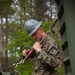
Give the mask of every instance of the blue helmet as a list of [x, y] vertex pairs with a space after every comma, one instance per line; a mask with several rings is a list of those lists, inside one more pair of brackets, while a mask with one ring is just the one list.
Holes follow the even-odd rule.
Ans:
[[40, 22], [34, 19], [31, 19], [27, 21], [25, 25], [26, 31], [27, 31], [29, 36], [33, 35], [38, 28], [39, 28], [42, 23], [42, 21], [40, 21]]

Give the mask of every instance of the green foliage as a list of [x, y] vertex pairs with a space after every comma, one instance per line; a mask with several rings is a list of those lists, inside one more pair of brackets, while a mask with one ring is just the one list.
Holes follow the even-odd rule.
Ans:
[[0, 16], [5, 17], [7, 16], [5, 15], [11, 15], [15, 13], [15, 11], [11, 6], [11, 5], [13, 1], [14, 0], [0, 0]]
[[19, 65], [16, 69], [23, 75], [31, 75], [34, 69], [34, 64], [33, 60], [29, 59], [27, 60], [26, 60], [24, 64]]
[[8, 32], [9, 30], [9, 36], [13, 37], [11, 38], [17, 37], [17, 35], [18, 33], [23, 31], [24, 29], [23, 25], [13, 22], [11, 23], [9, 23], [9, 27]]
[[52, 21], [47, 21], [49, 22], [44, 22], [43, 21], [42, 26], [45, 32], [50, 31], [52, 25]]
[[[17, 33], [15, 37], [14, 39], [13, 37], [13, 39], [9, 45], [8, 45], [11, 53], [14, 52], [18, 52], [20, 54], [21, 53], [23, 49], [27, 49], [31, 48], [32, 45], [34, 41], [32, 38], [33, 37], [28, 37], [27, 32], [26, 31], [22, 31], [22, 32]], [[18, 50], [18, 48], [19, 48], [19, 49]], [[15, 50], [14, 51], [14, 49], [15, 49]]]
[[63, 67], [59, 67], [58, 72], [59, 70], [59, 75], [65, 75], [65, 71]]

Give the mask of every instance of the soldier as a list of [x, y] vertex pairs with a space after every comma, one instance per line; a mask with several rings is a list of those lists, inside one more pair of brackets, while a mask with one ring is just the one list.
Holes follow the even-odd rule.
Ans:
[[[41, 26], [42, 22], [41, 20], [39, 23], [39, 21], [32, 19], [31, 19], [27, 21], [25, 26], [26, 30], [28, 33], [28, 35], [33, 37], [36, 41], [32, 47], [35, 51], [34, 62], [35, 60], [35, 69], [33, 73], [31, 74], [34, 75], [58, 75], [58, 67], [60, 63], [60, 54], [59, 50], [58, 45], [54, 39], [49, 36], [49, 35], [45, 33]], [[23, 50], [22, 54], [24, 55], [22, 56], [27, 56], [27, 50]]]

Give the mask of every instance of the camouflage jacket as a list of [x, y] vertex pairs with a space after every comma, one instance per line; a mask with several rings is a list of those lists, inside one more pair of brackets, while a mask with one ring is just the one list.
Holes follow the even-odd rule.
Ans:
[[42, 45], [42, 49], [41, 52], [37, 53], [36, 54], [36, 55], [34, 59], [35, 63], [35, 70], [32, 75], [59, 75], [57, 73], [58, 69], [57, 71], [58, 68], [57, 68], [60, 62], [60, 58], [59, 54], [60, 56], [59, 52], [58, 45], [50, 36], [49, 36], [45, 37], [45, 38], [41, 44]]

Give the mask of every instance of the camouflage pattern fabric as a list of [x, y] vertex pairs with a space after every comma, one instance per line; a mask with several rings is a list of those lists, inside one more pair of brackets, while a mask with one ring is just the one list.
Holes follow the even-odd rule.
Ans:
[[41, 52], [37, 53], [36, 54], [35, 59], [34, 57], [35, 65], [35, 70], [32, 75], [58, 75], [58, 67], [60, 63], [60, 56], [59, 52], [58, 45], [54, 40], [55, 39], [53, 39], [49, 36], [45, 37], [45, 38], [41, 44], [42, 48]]

